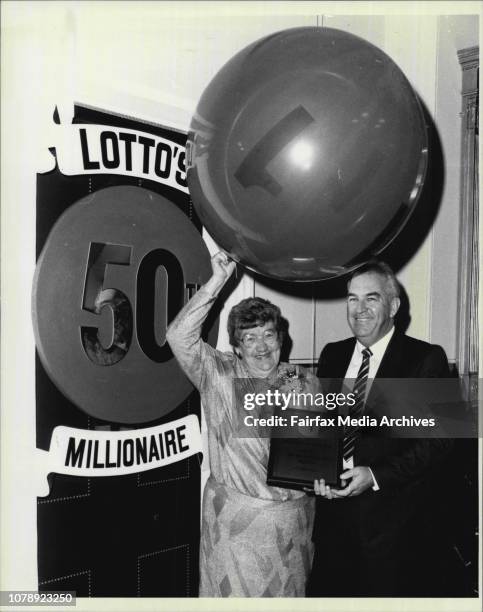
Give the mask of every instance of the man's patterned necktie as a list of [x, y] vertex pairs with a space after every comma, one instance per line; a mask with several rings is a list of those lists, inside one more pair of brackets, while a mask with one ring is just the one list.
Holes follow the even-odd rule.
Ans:
[[[362, 363], [359, 369], [356, 380], [354, 385], [353, 392], [356, 396], [354, 405], [350, 408], [349, 415], [350, 419], [362, 417], [364, 411], [365, 397], [369, 368], [369, 361], [372, 354], [370, 348], [365, 348], [362, 352], [363, 358]], [[343, 443], [343, 457], [346, 461], [353, 455], [354, 451], [355, 443], [360, 433], [360, 427], [357, 426], [353, 427], [349, 425], [345, 429]]]

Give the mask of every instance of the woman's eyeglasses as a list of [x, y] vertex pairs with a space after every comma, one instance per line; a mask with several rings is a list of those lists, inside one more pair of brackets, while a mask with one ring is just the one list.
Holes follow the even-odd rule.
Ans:
[[268, 346], [273, 346], [278, 340], [278, 333], [274, 330], [267, 330], [260, 334], [246, 333], [241, 339], [241, 341], [246, 348], [251, 348], [256, 345], [257, 342], [262, 341]]

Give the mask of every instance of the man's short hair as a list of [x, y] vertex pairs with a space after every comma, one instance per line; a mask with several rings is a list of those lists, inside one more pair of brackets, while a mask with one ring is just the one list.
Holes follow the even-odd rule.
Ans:
[[348, 280], [347, 285], [348, 288], [352, 280], [356, 277], [366, 273], [377, 273], [385, 279], [386, 291], [390, 298], [400, 297], [400, 285], [394, 273], [388, 264], [382, 261], [376, 259], [372, 259], [353, 271]]

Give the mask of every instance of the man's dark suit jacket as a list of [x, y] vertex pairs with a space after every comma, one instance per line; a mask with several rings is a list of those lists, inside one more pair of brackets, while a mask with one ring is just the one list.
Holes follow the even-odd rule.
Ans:
[[[367, 466], [372, 469], [380, 491], [369, 489], [358, 496], [337, 500], [328, 500], [318, 496], [313, 539], [316, 545], [316, 553], [308, 594], [323, 596], [406, 596], [423, 594], [409, 573], [430, 559], [430, 551], [421, 547], [425, 529], [428, 498], [428, 483], [451, 446], [450, 440], [395, 438], [377, 436], [377, 431], [369, 434], [363, 430], [354, 448], [354, 466]], [[447, 377], [449, 373], [447, 358], [441, 347], [420, 341], [395, 331], [376, 374], [376, 378], [418, 378]], [[343, 380], [352, 357], [356, 341], [355, 337], [326, 345], [320, 356], [317, 374], [320, 378]], [[365, 405], [370, 405], [372, 388]]]

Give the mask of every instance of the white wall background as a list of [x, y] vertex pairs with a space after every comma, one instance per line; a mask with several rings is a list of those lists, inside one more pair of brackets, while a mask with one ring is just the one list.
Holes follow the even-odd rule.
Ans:
[[[450, 359], [456, 359], [457, 268], [459, 207], [460, 73], [456, 50], [478, 44], [479, 2], [335, 2], [54, 2], [2, 2], [1, 60], [2, 124], [2, 365], [1, 462], [2, 512], [1, 518], [2, 564], [1, 589], [36, 589], [36, 504], [33, 471], [35, 456], [34, 344], [30, 318], [30, 291], [35, 262], [35, 174], [48, 168], [52, 111], [58, 105], [62, 122], [70, 122], [74, 101], [186, 130], [199, 98], [212, 76], [237, 50], [266, 34], [293, 26], [318, 25], [340, 28], [359, 35], [385, 50], [399, 65], [425, 103], [437, 126], [443, 147], [446, 177], [440, 210], [432, 228], [422, 246], [399, 274], [411, 301], [411, 335], [443, 345]], [[227, 304], [222, 320], [222, 328], [228, 307], [250, 294], [266, 296], [278, 303], [291, 324], [294, 360], [314, 359], [326, 342], [348, 336], [343, 301], [291, 296], [266, 288], [247, 273]], [[226, 334], [220, 334], [219, 346], [227, 348]]]

